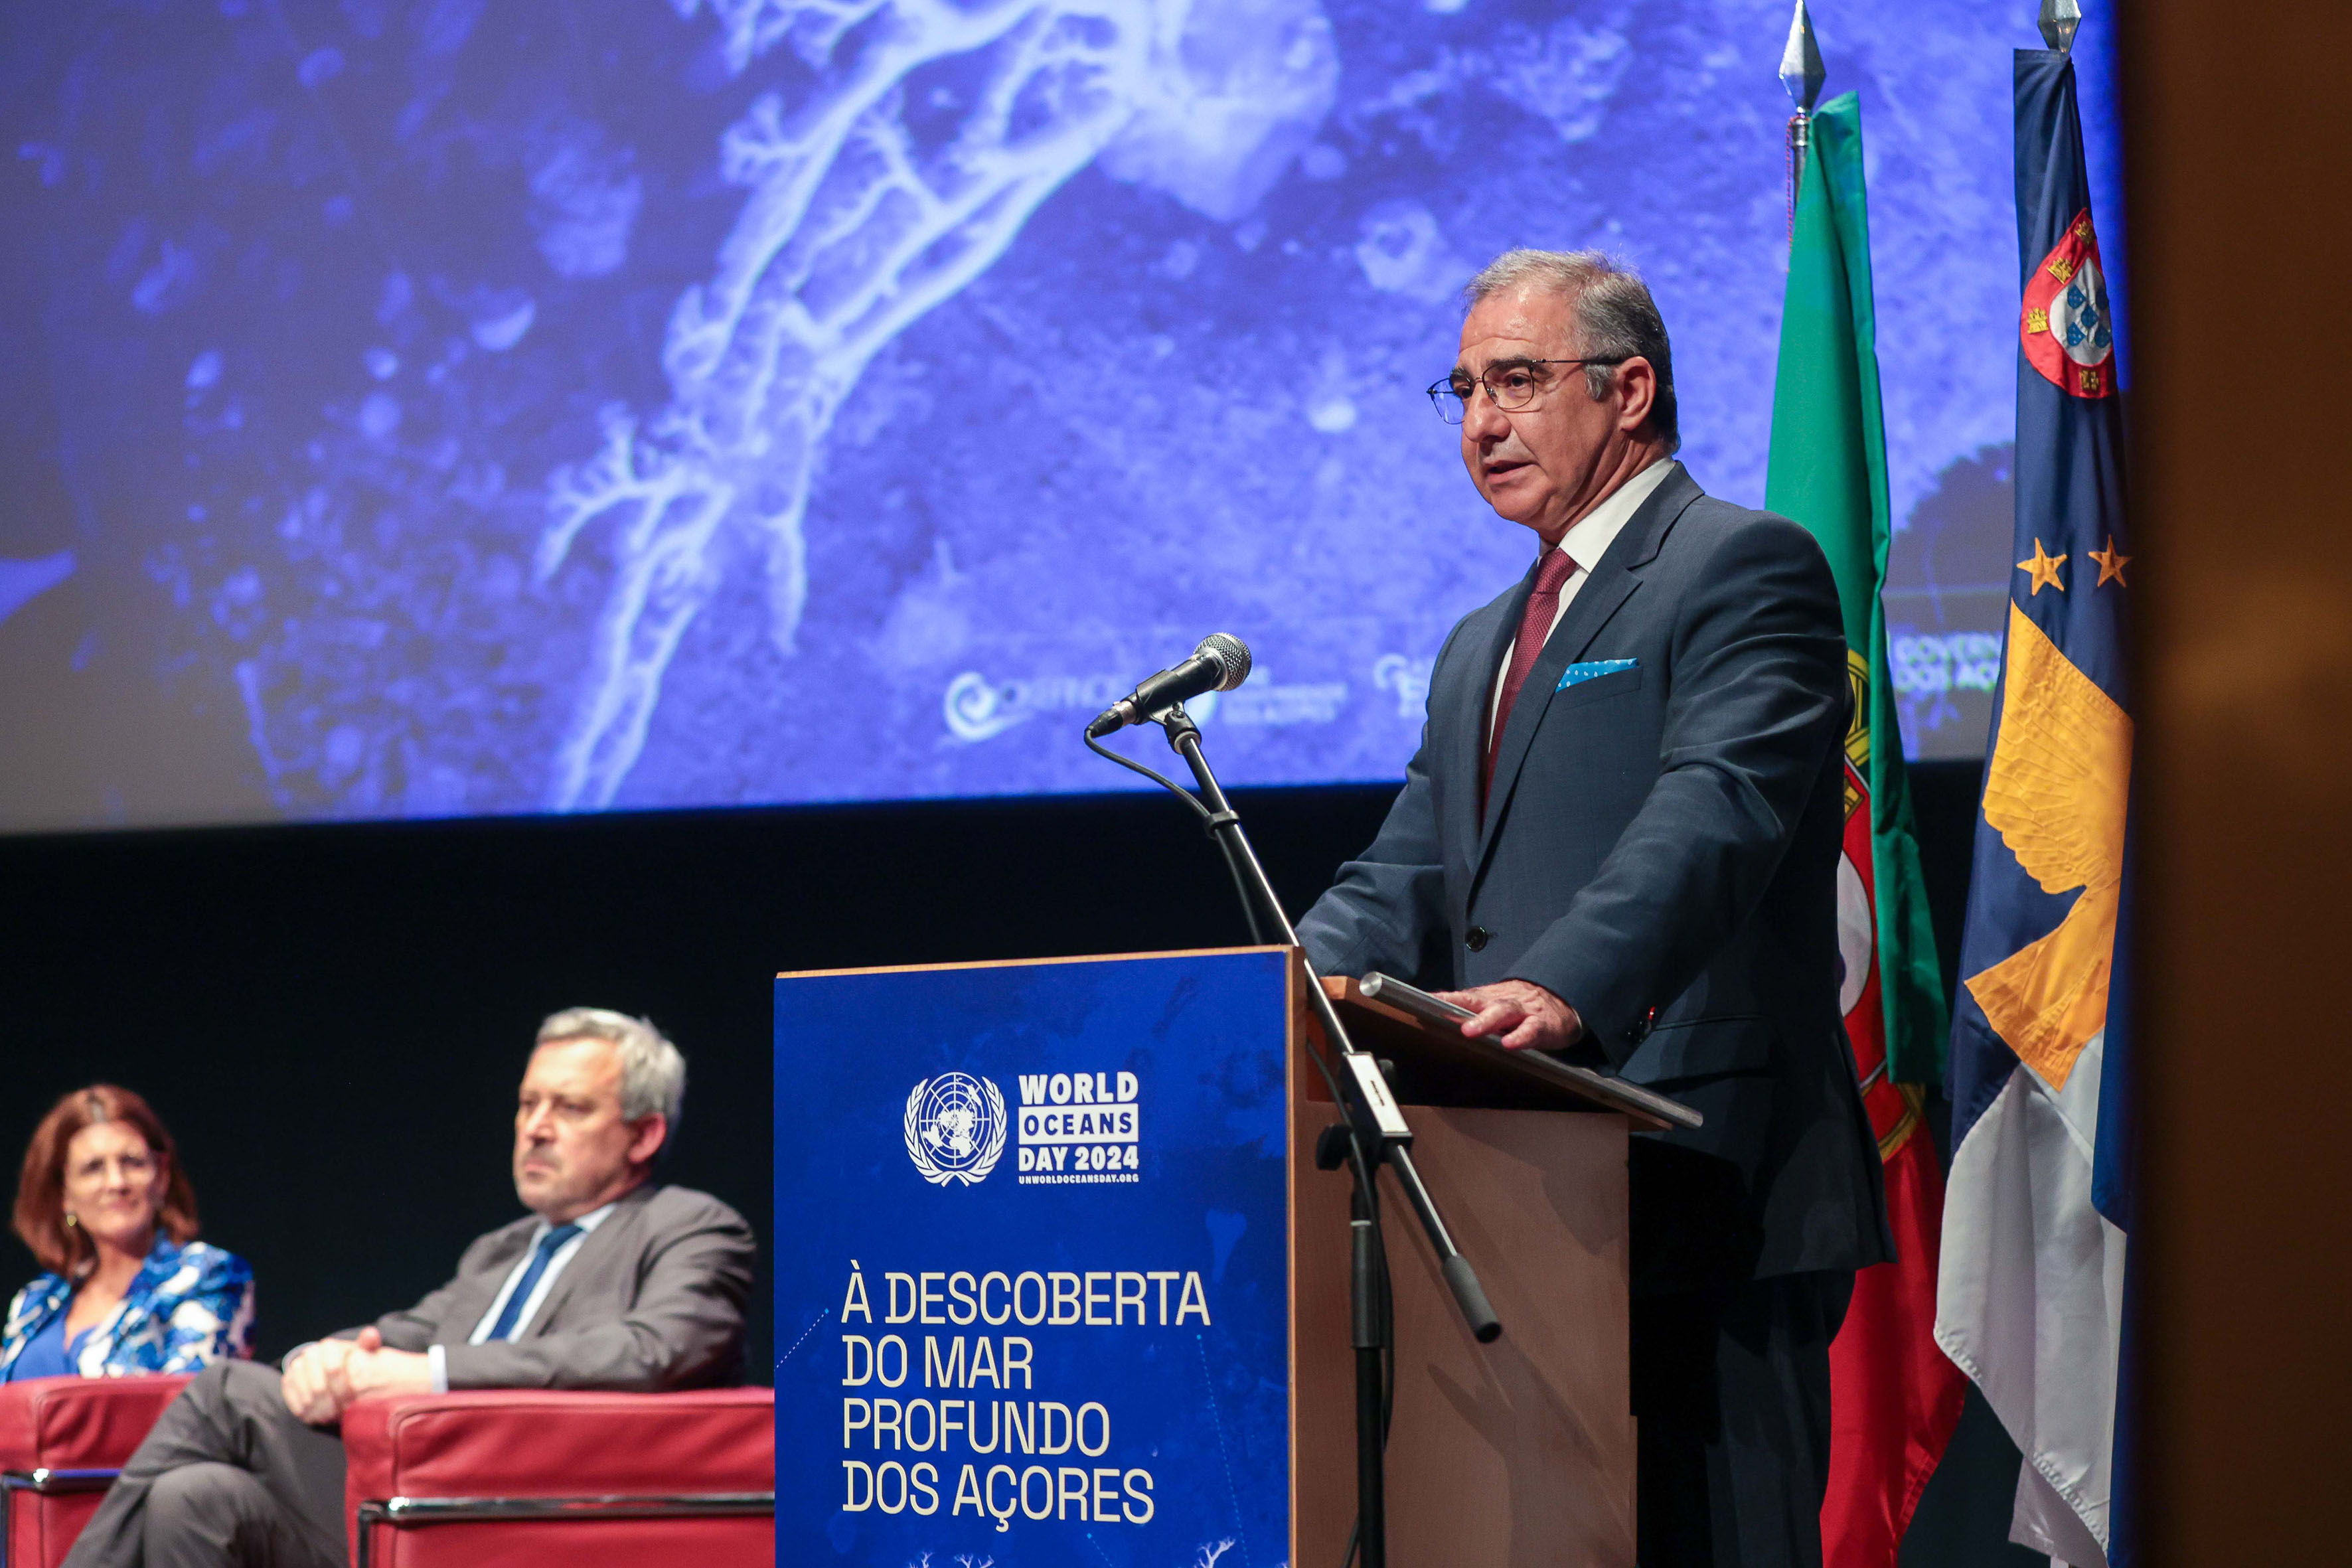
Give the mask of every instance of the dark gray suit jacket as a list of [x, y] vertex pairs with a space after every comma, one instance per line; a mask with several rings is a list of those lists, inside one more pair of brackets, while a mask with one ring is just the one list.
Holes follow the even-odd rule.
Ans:
[[698, 1191], [647, 1183], [619, 1200], [616, 1211], [583, 1239], [527, 1328], [514, 1341], [471, 1346], [467, 1342], [513, 1266], [530, 1246], [538, 1218], [524, 1218], [481, 1237], [466, 1249], [454, 1279], [406, 1310], [387, 1314], [375, 1323], [387, 1347], [415, 1352], [443, 1344], [451, 1389], [516, 1387], [626, 1391], [660, 1391], [739, 1382], [755, 1241], [748, 1225], [728, 1205]]
[[[1801, 1270], [1856, 1268], [1891, 1256], [1877, 1149], [1861, 1102], [1840, 1014], [1834, 883], [1843, 827], [1840, 748], [1851, 703], [1836, 586], [1818, 545], [1799, 524], [1708, 498], [1679, 466], [1623, 526], [1547, 641], [1508, 718], [1486, 811], [1479, 805], [1480, 756], [1496, 670], [1523, 614], [1534, 575], [1464, 619], [1448, 637], [1433, 669], [1422, 747], [1379, 837], [1298, 925], [1311, 960], [1323, 973], [1387, 973], [1444, 990], [1520, 977], [1574, 1005], [1590, 1033], [1567, 1055], [1658, 1089], [1705, 1112], [1703, 1129], [1636, 1139], [1632, 1163], [1633, 1289], [1645, 1294]], [[1632, 667], [1559, 688], [1570, 663], [1633, 660]]]

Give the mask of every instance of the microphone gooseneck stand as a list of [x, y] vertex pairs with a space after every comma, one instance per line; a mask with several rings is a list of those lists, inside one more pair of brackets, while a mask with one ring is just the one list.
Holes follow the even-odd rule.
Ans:
[[[1355, 1177], [1350, 1211], [1350, 1331], [1356, 1363], [1359, 1514], [1351, 1558], [1360, 1545], [1363, 1568], [1386, 1568], [1383, 1452], [1390, 1411], [1392, 1343], [1376, 1173], [1383, 1164], [1391, 1171], [1426, 1235], [1460, 1312], [1477, 1342], [1491, 1343], [1502, 1330], [1469, 1262], [1457, 1248], [1411, 1156], [1412, 1135], [1374, 1058], [1356, 1047], [1311, 963], [1307, 963], [1307, 995], [1338, 1056], [1339, 1073], [1319, 1053], [1309, 1052], [1345, 1118], [1318, 1142], [1317, 1163], [1326, 1170], [1347, 1163]], [[1150, 717], [1166, 730], [1171, 748], [1185, 759], [1199, 789], [1199, 798], [1165, 776], [1086, 737], [1088, 749], [1170, 789], [1197, 813], [1227, 863], [1254, 936], [1263, 939], [1269, 925], [1282, 944], [1297, 947], [1298, 936], [1203, 753], [1198, 727], [1178, 703]]]

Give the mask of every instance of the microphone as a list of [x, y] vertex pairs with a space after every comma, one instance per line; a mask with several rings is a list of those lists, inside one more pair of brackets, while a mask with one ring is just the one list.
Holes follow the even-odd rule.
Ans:
[[1087, 735], [1096, 740], [1127, 726], [1147, 721], [1169, 707], [1212, 691], [1230, 691], [1244, 683], [1251, 669], [1251, 656], [1244, 643], [1228, 634], [1217, 633], [1205, 637], [1189, 658], [1140, 682], [1132, 693], [1111, 705], [1087, 725]]

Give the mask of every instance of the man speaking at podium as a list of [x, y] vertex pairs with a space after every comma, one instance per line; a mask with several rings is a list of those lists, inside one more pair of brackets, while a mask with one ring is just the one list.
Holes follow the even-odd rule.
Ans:
[[1829, 1350], [1859, 1268], [1890, 1257], [1878, 1159], [1840, 1020], [1835, 879], [1843, 811], [1838, 752], [1849, 700], [1840, 605], [1825, 558], [1799, 524], [1709, 498], [1672, 457], [1679, 443], [1669, 341], [1647, 287], [1597, 254], [1513, 250], [1473, 279], [1456, 366], [1430, 390], [1483, 499], [1541, 542], [1527, 576], [1452, 629], [1433, 670], [1423, 744], [1379, 836], [1298, 925], [1318, 972], [1409, 978], [1478, 1012], [1464, 1031], [1619, 1072], [1705, 1112], [1701, 1130], [1635, 1137], [1631, 1158], [1632, 1390], [1638, 1429], [1640, 1563], [1817, 1566], [1830, 1432]]

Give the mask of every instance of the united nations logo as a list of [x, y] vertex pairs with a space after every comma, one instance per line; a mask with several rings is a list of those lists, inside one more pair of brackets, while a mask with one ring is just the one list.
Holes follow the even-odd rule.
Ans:
[[907, 1100], [904, 1122], [905, 1145], [910, 1160], [928, 1182], [943, 1186], [957, 1182], [973, 1185], [985, 1178], [995, 1166], [1003, 1150], [1008, 1121], [1001, 1090], [986, 1078], [953, 1071], [917, 1082]]

